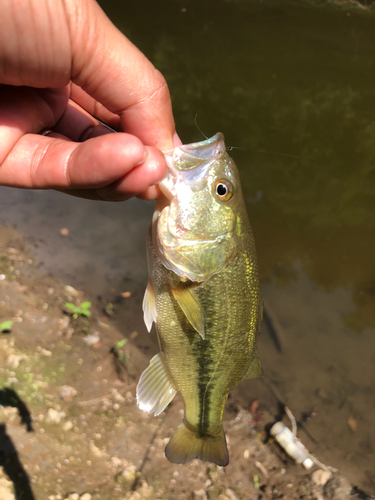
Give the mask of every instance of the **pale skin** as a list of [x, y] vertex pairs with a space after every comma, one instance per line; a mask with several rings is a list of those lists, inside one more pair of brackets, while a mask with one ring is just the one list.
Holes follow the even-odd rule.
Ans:
[[[160, 194], [156, 185], [165, 175], [165, 161], [161, 152], [181, 143], [176, 135], [168, 87], [163, 77], [148, 60], [112, 23], [94, 0], [0, 0], [0, 185], [22, 188], [55, 189], [90, 199], [120, 201], [136, 196], [146, 199], [154, 198]], [[98, 122], [97, 118], [120, 133], [112, 133]]]

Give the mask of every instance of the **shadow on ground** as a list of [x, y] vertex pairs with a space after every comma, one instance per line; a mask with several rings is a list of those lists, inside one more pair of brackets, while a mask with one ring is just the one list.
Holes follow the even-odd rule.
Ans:
[[[30, 479], [20, 460], [16, 449], [11, 438], [7, 433], [5, 424], [0, 424], [0, 466], [11, 481], [13, 482], [16, 500], [36, 500], [31, 488]], [[14, 390], [6, 388], [0, 391], [0, 406], [17, 408], [22, 423], [26, 428], [28, 432], [33, 432], [32, 421], [30, 412], [25, 404]]]

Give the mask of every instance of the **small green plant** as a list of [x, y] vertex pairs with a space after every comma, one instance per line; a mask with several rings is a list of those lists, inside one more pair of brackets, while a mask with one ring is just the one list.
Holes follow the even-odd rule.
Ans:
[[72, 303], [68, 302], [65, 303], [65, 309], [72, 315], [73, 319], [75, 319], [80, 316], [84, 316], [87, 317], [91, 316], [91, 313], [89, 309], [91, 306], [91, 302], [87, 301], [86, 301], [84, 302], [83, 302], [77, 306]]
[[5, 321], [4, 320], [1, 324], [0, 322], [0, 332], [3, 333], [10, 332], [13, 324], [13, 321], [9, 320]]
[[112, 303], [107, 303], [107, 304], [104, 309], [104, 311], [108, 317], [109, 317], [113, 316], [115, 307]]
[[121, 351], [122, 347], [129, 341], [125, 338], [117, 342], [113, 348], [113, 352], [119, 361], [125, 365], [127, 361], [129, 358], [129, 354]]
[[125, 338], [121, 340], [115, 344], [114, 349], [117, 353], [128, 341], [129, 340]]

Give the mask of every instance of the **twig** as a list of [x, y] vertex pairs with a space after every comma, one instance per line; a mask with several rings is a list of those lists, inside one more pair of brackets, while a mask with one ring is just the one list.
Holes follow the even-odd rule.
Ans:
[[254, 464], [257, 468], [265, 477], [269, 477], [268, 473], [266, 469], [259, 461], [255, 460], [254, 463]]
[[321, 462], [315, 457], [313, 455], [309, 454], [312, 461], [322, 469], [326, 471], [327, 472], [334, 473], [338, 471], [338, 470], [330, 466], [327, 466]]
[[287, 406], [284, 406], [284, 410], [291, 422], [292, 426], [292, 431], [294, 438], [297, 438], [297, 427], [296, 420], [294, 416], [290, 410]]
[[[77, 404], [80, 406], [87, 406], [93, 404], [98, 403], [104, 399], [112, 396], [116, 393], [112, 392], [108, 394], [106, 394], [97, 398], [85, 401], [82, 401]], [[132, 384], [132, 385], [123, 387], [119, 390], [116, 392], [119, 393], [124, 392], [125, 390], [129, 391], [133, 389], [134, 388], [136, 384]]]

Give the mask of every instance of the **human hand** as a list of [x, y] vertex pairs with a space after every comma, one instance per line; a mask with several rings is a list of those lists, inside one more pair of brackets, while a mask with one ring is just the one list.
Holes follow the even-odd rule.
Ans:
[[[137, 48], [114, 26], [94, 0], [0, 0], [0, 185], [42, 189], [52, 188], [86, 198], [116, 201], [135, 196], [149, 199], [159, 195], [156, 185], [165, 175], [165, 160], [160, 150], [172, 149], [175, 130], [168, 88], [163, 77]], [[96, 118], [107, 124], [120, 133], [114, 134], [98, 122]], [[46, 135], [39, 135], [44, 128], [52, 131]]]

